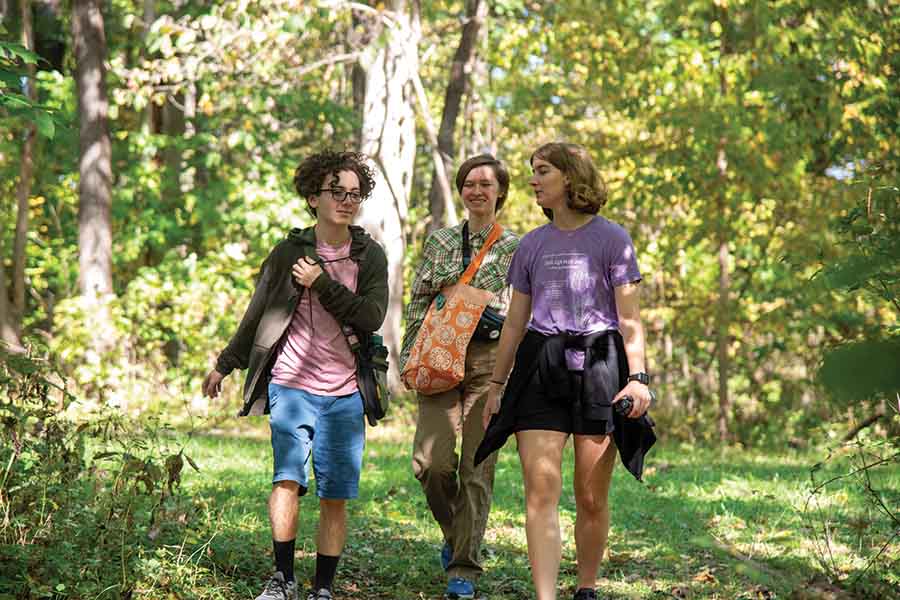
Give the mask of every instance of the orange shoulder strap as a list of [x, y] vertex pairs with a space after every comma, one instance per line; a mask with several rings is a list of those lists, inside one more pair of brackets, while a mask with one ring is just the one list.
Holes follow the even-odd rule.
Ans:
[[474, 258], [460, 278], [459, 283], [464, 284], [468, 284], [472, 279], [476, 273], [486, 255], [495, 242], [498, 241], [503, 232], [503, 228], [500, 224], [495, 222], [490, 233], [480, 251]]

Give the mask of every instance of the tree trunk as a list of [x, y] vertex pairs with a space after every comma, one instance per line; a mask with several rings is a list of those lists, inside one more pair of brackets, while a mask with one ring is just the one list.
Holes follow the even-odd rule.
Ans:
[[[0, 346], [3, 346], [6, 350], [21, 351], [21, 346], [19, 336], [14, 326], [11, 311], [11, 306], [8, 295], [5, 268], [0, 260]], [[3, 236], [0, 236], [0, 252], [1, 257], [5, 251], [3, 240]]]
[[[16, 193], [17, 199], [17, 214], [13, 253], [13, 325], [21, 336], [22, 321], [25, 313], [25, 275], [26, 249], [29, 215], [29, 199], [31, 194], [34, 152], [36, 139], [36, 126], [30, 122], [26, 128], [20, 168], [20, 175]], [[20, 0], [20, 11], [22, 23], [22, 45], [32, 52], [35, 48], [31, 4], [30, 0]], [[25, 84], [25, 94], [31, 102], [35, 102], [37, 97], [36, 93], [35, 66], [30, 63], [27, 67], [27, 80]]]
[[695, 408], [695, 390], [697, 386], [692, 376], [689, 358], [687, 352], [683, 351], [681, 355], [681, 366], [682, 380], [688, 384], [688, 390], [687, 397], [684, 404], [687, 415], [693, 415]]
[[362, 207], [357, 221], [385, 248], [388, 260], [390, 299], [382, 334], [394, 358], [391, 362], [390, 382], [393, 388], [399, 389], [400, 382], [396, 367], [400, 349], [402, 308], [404, 286], [403, 267], [405, 245], [403, 233], [412, 181], [416, 142], [415, 137], [414, 90], [411, 81], [418, 68], [418, 42], [420, 38], [419, 1], [393, 0], [387, 3], [393, 17], [388, 24], [377, 11], [354, 9], [354, 19], [367, 29], [366, 40], [370, 48], [355, 66], [353, 76], [354, 98], [361, 113], [362, 126], [359, 132], [359, 150], [370, 157], [376, 174], [376, 186], [370, 199]]
[[[729, 351], [729, 297], [730, 287], [727, 215], [727, 175], [728, 161], [726, 149], [727, 140], [724, 136], [719, 139], [716, 164], [718, 175], [717, 216], [717, 238], [719, 275], [716, 320], [718, 378], [718, 398], [719, 402], [718, 431], [720, 441], [724, 443], [729, 440], [729, 420], [731, 409], [731, 401], [729, 396], [728, 383], [730, 367]], [[724, 65], [720, 63], [720, 95], [724, 98], [728, 92]], [[720, 61], [728, 54], [726, 35], [723, 31], [720, 44]], [[727, 14], [723, 8], [721, 23], [726, 24]]]
[[[447, 216], [447, 224], [454, 225], [458, 222], [453, 204], [453, 197], [448, 177], [447, 166], [444, 159], [441, 155], [436, 131], [431, 116], [426, 94], [418, 73], [413, 73], [412, 81], [425, 127], [428, 141], [432, 148], [432, 157], [434, 165], [434, 172], [432, 178], [432, 185], [437, 187], [439, 199], [438, 200]], [[429, 227], [433, 221], [429, 219]]]
[[76, 77], [80, 125], [79, 244], [80, 292], [88, 301], [93, 302], [112, 292], [111, 257], [112, 238], [111, 223], [111, 150], [107, 116], [108, 108], [104, 61], [106, 53], [106, 44], [100, 0], [74, 0], [72, 19], [73, 35], [76, 60]]
[[[454, 56], [450, 71], [445, 97], [442, 118], [438, 134], [438, 149], [443, 160], [446, 174], [453, 173], [453, 160], [455, 152], [455, 130], [463, 98], [471, 86], [471, 74], [476, 57], [477, 42], [487, 14], [488, 6], [486, 0], [466, 0], [466, 21], [463, 27], [459, 45]], [[437, 180], [437, 172], [433, 170], [429, 201], [431, 219], [428, 232], [457, 222], [454, 205], [445, 201]]]
[[[717, 337], [718, 389], [719, 410], [718, 421], [718, 430], [720, 441], [725, 442], [729, 439], [729, 418], [731, 405], [728, 388], [728, 380], [730, 367], [728, 350], [729, 338], [728, 340], [729, 318], [728, 312], [730, 280], [729, 271], [729, 252], [725, 222], [725, 212], [724, 191], [721, 191], [717, 202], [718, 216], [718, 230], [717, 234], [719, 275], [718, 282], [717, 321], [716, 325]], [[719, 151], [719, 165], [727, 164], [724, 148]]]
[[[184, 94], [179, 92], [167, 97], [161, 108], [161, 122], [162, 132], [166, 137], [165, 145], [161, 155], [164, 166], [161, 204], [164, 209], [173, 215], [177, 214], [179, 207], [183, 205], [183, 196], [180, 183], [182, 168], [182, 155], [180, 147], [180, 141], [185, 133]], [[161, 256], [153, 256], [151, 264], [161, 260]], [[148, 254], [151, 248], [147, 247]]]
[[[155, 0], [143, 0], [142, 30], [141, 34], [142, 40], [142, 44], [140, 50], [140, 58], [146, 58], [147, 54], [147, 37], [150, 31], [151, 26], [156, 19], [156, 4]], [[141, 117], [141, 128], [143, 133], [146, 134], [153, 132], [153, 122], [154, 104], [151, 100], [143, 110]]]

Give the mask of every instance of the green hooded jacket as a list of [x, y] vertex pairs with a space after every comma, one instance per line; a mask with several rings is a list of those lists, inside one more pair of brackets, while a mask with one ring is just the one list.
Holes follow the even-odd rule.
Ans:
[[[216, 360], [216, 371], [228, 376], [234, 369], [248, 369], [243, 391], [244, 405], [238, 416], [268, 414], [268, 385], [279, 342], [286, 333], [303, 290], [293, 279], [291, 269], [298, 259], [305, 256], [321, 260], [316, 254], [316, 239], [314, 227], [292, 229], [287, 238], [275, 246], [261, 266], [253, 295], [235, 334]], [[324, 308], [343, 326], [350, 325], [361, 339], [378, 330], [384, 321], [388, 299], [387, 259], [383, 248], [360, 227], [350, 225], [351, 241], [350, 258], [358, 264], [357, 291], [353, 292], [323, 271], [312, 286]]]

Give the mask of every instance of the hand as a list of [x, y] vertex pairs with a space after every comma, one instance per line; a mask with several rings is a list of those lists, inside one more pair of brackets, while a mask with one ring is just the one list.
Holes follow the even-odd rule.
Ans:
[[221, 391], [221, 383], [225, 376], [218, 372], [217, 370], [213, 369], [206, 376], [202, 385], [202, 392], [204, 396], [211, 398], [217, 398]]
[[492, 382], [490, 383], [482, 415], [483, 427], [486, 430], [493, 415], [499, 412], [501, 398], [504, 387], [496, 383]]
[[630, 381], [614, 398], [612, 402], [614, 404], [620, 401], [623, 396], [630, 396], [633, 401], [633, 406], [631, 411], [627, 416], [632, 419], [636, 419], [643, 415], [649, 409], [651, 402], [650, 389], [645, 385], [636, 381]]
[[316, 280], [323, 272], [322, 268], [310, 257], [300, 257], [292, 268], [292, 273], [296, 282], [303, 287], [310, 288]]

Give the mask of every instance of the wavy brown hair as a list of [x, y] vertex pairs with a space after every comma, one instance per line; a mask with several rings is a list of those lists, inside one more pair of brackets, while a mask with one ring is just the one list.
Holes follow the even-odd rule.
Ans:
[[[572, 210], [587, 214], [597, 214], [607, 201], [607, 187], [602, 177], [595, 167], [589, 154], [585, 148], [577, 144], [562, 142], [554, 142], [541, 145], [532, 155], [529, 162], [533, 165], [535, 157], [546, 161], [561, 171], [569, 180], [566, 205]], [[553, 216], [552, 210], [543, 208], [545, 215], [552, 220]]]
[[[293, 181], [294, 187], [300, 196], [307, 199], [318, 194], [326, 177], [330, 175], [337, 176], [340, 171], [350, 171], [355, 173], [359, 179], [360, 193], [363, 200], [369, 197], [375, 185], [373, 170], [367, 164], [368, 157], [362, 153], [354, 152], [338, 152], [327, 150], [312, 155], [305, 159], [295, 170]], [[307, 203], [307, 210], [316, 217], [316, 210]]]

